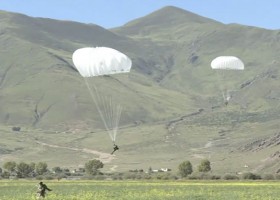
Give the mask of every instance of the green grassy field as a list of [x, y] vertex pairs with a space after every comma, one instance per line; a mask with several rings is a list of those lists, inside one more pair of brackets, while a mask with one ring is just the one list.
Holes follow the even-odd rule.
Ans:
[[[141, 181], [58, 181], [44, 181], [53, 191], [49, 192], [45, 199], [60, 200], [109, 200], [161, 200], [165, 199], [180, 200], [224, 200], [275, 200], [279, 199], [280, 182], [257, 182], [207, 181]], [[36, 199], [36, 187], [37, 181], [2, 180], [0, 183], [0, 200], [27, 200]]]

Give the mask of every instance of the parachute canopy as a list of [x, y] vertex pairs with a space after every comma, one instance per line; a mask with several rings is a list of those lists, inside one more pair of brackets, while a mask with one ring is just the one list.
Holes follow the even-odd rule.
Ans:
[[72, 59], [75, 66], [79, 72], [81, 76], [85, 77], [89, 77], [114, 74], [130, 72], [131, 67], [132, 63], [129, 57], [122, 53], [114, 49], [106, 47], [84, 47], [86, 48], [77, 49], [73, 54]]
[[244, 65], [242, 61], [238, 58], [233, 56], [219, 56], [212, 60], [211, 64], [211, 68], [215, 70], [217, 75], [219, 79], [219, 85], [220, 89], [222, 92], [223, 98], [226, 104], [229, 102], [232, 97], [232, 94], [231, 94], [235, 87], [234, 86], [234, 80], [236, 80], [240, 74], [236, 72], [244, 70]]
[[244, 70], [244, 65], [242, 61], [238, 58], [233, 56], [220, 56], [211, 61], [211, 68], [214, 69], [232, 70]]
[[[122, 107], [111, 94], [107, 95], [103, 94], [103, 91], [99, 92], [99, 88], [95, 85], [95, 81], [97, 76], [117, 74], [130, 72], [131, 67], [132, 63], [130, 59], [124, 54], [114, 49], [106, 47], [87, 47], [78, 49], [74, 52], [72, 56], [72, 60], [75, 66], [80, 74], [83, 78], [88, 89], [92, 99], [97, 108], [98, 112], [107, 131], [113, 143], [115, 143], [119, 125], [122, 111]], [[108, 79], [104, 80], [102, 81], [108, 81]]]

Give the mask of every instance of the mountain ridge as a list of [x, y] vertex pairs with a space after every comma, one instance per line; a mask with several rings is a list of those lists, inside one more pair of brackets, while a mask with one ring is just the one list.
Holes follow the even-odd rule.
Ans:
[[[121, 27], [121, 31], [119, 28], [110, 29], [118, 33], [124, 34], [128, 31], [129, 35], [135, 34], [139, 34], [144, 35], [148, 33], [149, 33], [149, 29], [154, 29], [152, 30], [157, 31], [158, 26], [162, 28], [160, 30], [170, 29], [168, 28], [173, 27], [179, 28], [183, 25], [190, 25], [194, 26], [196, 24], [208, 24], [208, 23], [221, 25], [222, 23], [203, 17], [200, 16], [185, 10], [172, 6], [167, 6], [152, 13], [143, 17], [131, 21], [125, 24]], [[139, 33], [140, 30], [137, 30], [137, 27], [141, 27], [142, 30]]]

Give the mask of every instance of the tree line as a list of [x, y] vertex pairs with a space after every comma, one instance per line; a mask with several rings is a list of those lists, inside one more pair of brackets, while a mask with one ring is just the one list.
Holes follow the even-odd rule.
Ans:
[[99, 170], [105, 166], [100, 160], [94, 159], [86, 162], [83, 168], [78, 169], [73, 172], [66, 168], [62, 168], [58, 166], [54, 167], [50, 170], [46, 162], [31, 163], [21, 162], [17, 163], [13, 161], [8, 161], [3, 164], [3, 168], [4, 169], [0, 168], [0, 178], [25, 178], [48, 179], [57, 179], [74, 177], [88, 179], [105, 179], [110, 178], [115, 180], [128, 179], [196, 179], [222, 179], [226, 180], [243, 179], [249, 179], [253, 180], [264, 179], [269, 180], [280, 179], [280, 174], [266, 174], [262, 176], [249, 172], [244, 173], [241, 178], [234, 174], [226, 174], [222, 177], [219, 175], [215, 175], [212, 173], [211, 164], [208, 159], [203, 159], [197, 167], [197, 170], [193, 169], [193, 166], [191, 162], [187, 160], [179, 164], [177, 168], [177, 171], [173, 172], [168, 171], [164, 172], [159, 170], [156, 174], [151, 167], [146, 172], [142, 169], [138, 170], [130, 170], [127, 172], [103, 173]]
[[[65, 168], [64, 169], [60, 167], [54, 167], [50, 170], [46, 162], [40, 162], [36, 163], [32, 162], [31, 163], [21, 162], [17, 163], [13, 161], [9, 161], [4, 163], [3, 164], [3, 168], [4, 169], [0, 168], [0, 177], [5, 178], [9, 178], [13, 177], [20, 178], [33, 178], [47, 176], [53, 176], [59, 178], [59, 177], [63, 178], [64, 177], [71, 176], [71, 173], [69, 169]], [[85, 168], [80, 169], [80, 173], [85, 173], [91, 175], [95, 175], [99, 173], [99, 169], [104, 167], [102, 166], [104, 166], [102, 162], [98, 160], [94, 159], [96, 160], [91, 160], [85, 163]]]

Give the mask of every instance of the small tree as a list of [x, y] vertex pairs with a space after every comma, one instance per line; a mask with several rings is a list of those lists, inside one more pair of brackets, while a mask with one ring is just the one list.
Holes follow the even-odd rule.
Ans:
[[15, 131], [20, 131], [21, 129], [21, 127], [12, 127], [12, 130]]
[[35, 166], [37, 165], [33, 162], [32, 161], [29, 165], [32, 170], [33, 173], [35, 170]]
[[95, 159], [93, 160], [91, 160], [86, 163], [85, 164], [85, 172], [89, 175], [95, 175], [97, 174], [99, 169], [102, 168], [103, 168], [104, 164], [100, 161]]
[[149, 167], [148, 172], [150, 174], [153, 172], [152, 167]]
[[9, 178], [10, 174], [9, 172], [5, 171], [0, 175], [4, 178]]
[[42, 175], [48, 171], [47, 166], [48, 165], [44, 162], [40, 162], [35, 165], [35, 170], [38, 175]]
[[243, 179], [247, 179], [256, 180], [261, 179], [261, 176], [250, 172], [246, 172], [248, 173], [243, 174]]
[[181, 163], [178, 168], [179, 170], [179, 172], [180, 176], [185, 177], [186, 177], [193, 172], [192, 167], [192, 165], [190, 161], [185, 161]]
[[57, 174], [60, 173], [64, 172], [63, 171], [60, 167], [56, 167], [52, 168], [53, 172]]
[[24, 178], [29, 176], [33, 170], [31, 166], [30, 165], [23, 162], [19, 162], [21, 163], [17, 164], [17, 176], [20, 178]]
[[211, 169], [210, 161], [206, 159], [203, 159], [198, 167], [198, 171], [201, 172], [209, 172]]
[[16, 162], [12, 161], [11, 161], [4, 163], [3, 168], [7, 170], [7, 171], [11, 173], [14, 172], [15, 172], [16, 168]]

